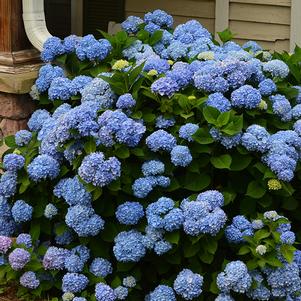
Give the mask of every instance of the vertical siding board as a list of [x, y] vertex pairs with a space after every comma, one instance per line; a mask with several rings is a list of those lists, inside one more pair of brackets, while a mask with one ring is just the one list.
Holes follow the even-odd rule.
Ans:
[[290, 51], [293, 51], [295, 47], [296, 44], [301, 47], [301, 15], [300, 17], [301, 11], [301, 1], [299, 0], [292, 0], [291, 13], [291, 19], [290, 38]]
[[216, 38], [218, 38], [217, 33], [218, 32], [222, 31], [227, 28], [229, 27], [229, 0], [216, 0], [215, 13], [215, 32]]

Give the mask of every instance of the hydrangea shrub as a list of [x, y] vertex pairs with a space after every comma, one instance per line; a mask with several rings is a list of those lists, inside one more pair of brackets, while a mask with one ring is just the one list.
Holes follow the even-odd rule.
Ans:
[[84, 37], [70, 36], [63, 40], [53, 37], [46, 42], [41, 57], [45, 61], [30, 95], [40, 104], [28, 122], [28, 130], [23, 130], [4, 140], [10, 149], [3, 155], [2, 166], [4, 172], [0, 179], [0, 283], [18, 287], [17, 294], [23, 300], [49, 298], [53, 300], [96, 301], [133, 300], [159, 301], [188, 300], [301, 300], [301, 253], [296, 242], [300, 237], [300, 208], [299, 201], [301, 137], [301, 50], [297, 46], [294, 54], [267, 52], [252, 40], [241, 46], [231, 41], [232, 35], [228, 30], [220, 33], [221, 44], [198, 22], [193, 19], [172, 29], [174, 19], [162, 10], [146, 13], [144, 19], [132, 16], [122, 23], [123, 30], [112, 36], [104, 33], [102, 40], [90, 35]]

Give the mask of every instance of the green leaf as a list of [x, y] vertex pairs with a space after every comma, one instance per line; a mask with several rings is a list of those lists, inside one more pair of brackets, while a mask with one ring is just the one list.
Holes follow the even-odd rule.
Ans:
[[125, 159], [129, 157], [130, 156], [130, 152], [128, 148], [128, 147], [122, 145], [122, 146], [117, 149], [116, 148], [115, 155], [118, 157], [122, 159]]
[[15, 138], [14, 135], [11, 135], [6, 137], [5, 136], [4, 141], [6, 145], [7, 146], [11, 148], [16, 148], [17, 146], [15, 142]]
[[240, 171], [245, 169], [248, 167], [252, 160], [252, 157], [248, 155], [246, 155], [234, 154], [232, 157], [232, 162], [230, 168], [233, 171]]
[[158, 30], [156, 31], [155, 31], [152, 35], [149, 40], [149, 45], [152, 46], [159, 42], [162, 38], [163, 34], [163, 31], [162, 30]]
[[263, 239], [268, 237], [272, 234], [267, 230], [265, 229], [261, 229], [257, 231], [256, 231], [254, 235], [254, 239], [257, 243], [258, 242]]
[[250, 182], [248, 186], [246, 195], [256, 199], [262, 198], [264, 195], [266, 191], [259, 182], [255, 181]]
[[230, 155], [226, 154], [216, 157], [212, 157], [211, 156], [210, 161], [215, 168], [222, 169], [230, 169], [231, 163], [232, 163], [232, 159]]
[[189, 258], [195, 256], [200, 250], [200, 245], [199, 243], [197, 244], [186, 244], [183, 249], [184, 249], [184, 256], [185, 258]]
[[143, 42], [148, 42], [150, 35], [148, 31], [147, 33], [147, 31], [143, 29], [141, 30], [137, 33], [136, 37]]
[[226, 125], [226, 126], [221, 129], [222, 132], [228, 135], [232, 136], [239, 133], [242, 130], [243, 126], [243, 115], [239, 115], [241, 116], [236, 116], [232, 117], [232, 121]]
[[234, 34], [231, 32], [229, 28], [225, 29], [225, 30], [221, 32], [217, 32], [220, 39], [223, 43], [225, 43], [233, 39], [234, 38]]
[[124, 31], [120, 31], [116, 33], [115, 38], [119, 44], [124, 44], [127, 40], [128, 36], [126, 32]]
[[290, 263], [293, 261], [294, 255], [294, 251], [296, 250], [291, 250], [288, 245], [281, 245], [280, 250], [281, 253], [286, 260]]
[[238, 255], [245, 255], [249, 253], [250, 253], [250, 249], [249, 246], [245, 245], [241, 247], [238, 252]]
[[131, 87], [135, 81], [136, 81], [138, 76], [140, 76], [141, 73], [144, 67], [144, 63], [140, 64], [140, 65], [129, 72], [129, 83]]
[[229, 121], [230, 120], [231, 112], [229, 111], [225, 112], [224, 112], [219, 115], [217, 119], [217, 124], [216, 122], [217, 127], [221, 127], [226, 125]]
[[55, 228], [55, 233], [58, 235], [62, 235], [68, 228], [65, 224], [61, 224], [56, 227]]
[[96, 151], [96, 143], [94, 138], [92, 137], [90, 137], [88, 141], [84, 144], [84, 149], [87, 154], [88, 154], [92, 153]]
[[196, 192], [198, 192], [209, 186], [210, 182], [211, 182], [211, 178], [207, 174], [189, 173], [191, 172], [185, 174], [184, 180], [183, 187], [188, 190]]
[[217, 123], [217, 120], [220, 114], [220, 111], [217, 109], [213, 107], [207, 106], [205, 106], [203, 110], [203, 115], [207, 122], [214, 125]]
[[173, 244], [176, 244], [177, 245], [179, 241], [180, 237], [180, 232], [178, 231], [173, 231], [175, 232], [170, 232], [166, 233], [165, 238], [167, 241]]
[[38, 240], [40, 235], [40, 225], [39, 221], [33, 221], [31, 222], [30, 233], [33, 241], [34, 241]]
[[210, 254], [214, 255], [216, 252], [218, 247], [218, 243], [216, 239], [210, 238], [209, 237], [206, 241], [206, 242], [204, 246], [209, 254]]
[[214, 142], [214, 140], [209, 133], [208, 129], [203, 128], [199, 128], [196, 132], [196, 133], [192, 135], [192, 138], [198, 143], [203, 145], [210, 144]]
[[144, 152], [143, 149], [139, 148], [133, 148], [135, 149], [131, 149], [131, 153], [138, 157], [142, 157], [144, 156]]

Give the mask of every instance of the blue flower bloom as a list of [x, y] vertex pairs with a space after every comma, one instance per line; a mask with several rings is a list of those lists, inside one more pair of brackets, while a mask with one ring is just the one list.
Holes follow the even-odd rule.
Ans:
[[143, 22], [143, 20], [139, 17], [133, 16], [129, 16], [125, 21], [121, 23], [121, 25], [122, 29], [129, 33], [136, 33], [138, 31], [139, 27]]
[[25, 158], [21, 155], [15, 154], [8, 154], [3, 157], [3, 165], [6, 170], [12, 171], [16, 171], [20, 169], [24, 166], [25, 162]]
[[158, 130], [149, 135], [146, 139], [146, 144], [151, 151], [156, 152], [161, 150], [169, 152], [176, 146], [176, 139], [174, 136], [163, 130]]
[[193, 273], [191, 270], [187, 269], [183, 269], [178, 275], [175, 281], [173, 286], [176, 293], [186, 300], [191, 300], [200, 296], [202, 292], [203, 278], [202, 276], [196, 273]]
[[277, 91], [277, 87], [273, 80], [271, 79], [266, 79], [262, 81], [259, 84], [258, 88], [261, 94], [261, 95], [265, 96], [269, 96], [273, 93]]
[[248, 221], [244, 216], [240, 215], [233, 217], [232, 223], [231, 225], [226, 227], [225, 234], [228, 241], [232, 243], [240, 243], [244, 241], [244, 236], [252, 236], [254, 232], [251, 222]]
[[104, 222], [102, 218], [94, 212], [93, 208], [81, 205], [74, 205], [76, 206], [69, 207], [68, 211], [66, 215], [65, 220], [66, 224], [71, 228], [81, 237], [96, 236], [104, 227]]
[[172, 288], [168, 286], [164, 285], [160, 285], [156, 287], [154, 291], [149, 294], [149, 301], [176, 301], [176, 297]]
[[115, 214], [117, 219], [121, 224], [130, 225], [134, 225], [138, 223], [140, 219], [144, 216], [144, 210], [143, 206], [140, 203], [136, 202], [126, 202], [118, 206]]
[[37, 278], [35, 273], [31, 271], [27, 271], [29, 272], [25, 272], [20, 278], [20, 283], [23, 287], [31, 289], [36, 289], [40, 284], [40, 282]]
[[166, 96], [171, 97], [175, 92], [179, 91], [180, 88], [176, 81], [168, 77], [162, 77], [153, 82], [151, 86], [151, 91], [156, 94], [158, 94], [162, 96]]
[[118, 300], [125, 300], [127, 298], [128, 294], [128, 288], [122, 286], [118, 286], [118, 287], [114, 289], [114, 292], [117, 297]]
[[60, 39], [57, 37], [51, 37], [47, 39], [43, 46], [43, 49], [41, 53], [41, 57], [44, 62], [50, 62], [54, 60], [56, 56], [57, 56], [61, 55], [65, 53], [65, 49], [62, 43], [61, 39]]
[[126, 94], [121, 95], [118, 99], [116, 103], [116, 107], [119, 109], [128, 109], [134, 107], [136, 105], [136, 101], [135, 100], [130, 93], [126, 93]]
[[104, 278], [113, 272], [113, 269], [111, 263], [107, 260], [103, 258], [95, 258], [92, 262], [89, 269], [90, 272], [97, 277], [102, 277]]
[[163, 129], [173, 126], [175, 123], [175, 122], [174, 118], [169, 119], [165, 118], [161, 115], [156, 118], [156, 128]]
[[152, 70], [156, 70], [158, 73], [159, 74], [163, 74], [167, 72], [170, 68], [170, 66], [167, 61], [167, 60], [156, 57], [149, 57], [151, 58], [147, 59], [143, 68], [143, 71], [148, 72]]
[[232, 106], [241, 108], [252, 109], [257, 108], [261, 100], [261, 96], [260, 92], [256, 89], [249, 85], [245, 85], [232, 92], [231, 96], [231, 100]]
[[272, 103], [273, 112], [280, 117], [285, 120], [289, 120], [290, 115], [289, 114], [292, 108], [290, 103], [285, 96], [278, 94], [276, 95], [270, 96], [270, 99]]
[[224, 199], [223, 194], [216, 190], [207, 190], [207, 191], [200, 193], [197, 197], [196, 201], [200, 201], [207, 202], [210, 206], [211, 210], [216, 209], [214, 208], [222, 207], [224, 204]]
[[68, 53], [74, 52], [81, 38], [75, 35], [71, 35], [66, 37], [65, 37], [63, 41], [63, 44], [65, 52]]
[[65, 267], [68, 272], [73, 273], [77, 273], [82, 272], [82, 271], [84, 267], [84, 263], [78, 255], [72, 254], [66, 258], [65, 261]]
[[29, 221], [31, 220], [33, 211], [33, 207], [29, 205], [25, 202], [22, 200], [17, 200], [14, 204], [12, 208], [12, 215], [15, 221], [15, 222], [19, 223]]
[[294, 232], [290, 231], [286, 231], [284, 232], [280, 235], [280, 239], [283, 244], [287, 244], [291, 245], [295, 243], [295, 236]]
[[215, 301], [235, 301], [229, 294], [225, 294], [221, 293], [223, 294], [219, 294], [217, 298], [216, 297]]
[[249, 41], [245, 43], [242, 46], [243, 49], [249, 49], [254, 53], [255, 53], [262, 50], [262, 48], [257, 42], [253, 41]]
[[84, 263], [85, 263], [89, 260], [90, 256], [90, 252], [88, 248], [86, 246], [82, 245], [79, 245], [75, 247], [71, 250], [71, 253], [79, 256]]
[[71, 83], [73, 82], [69, 79], [64, 77], [57, 77], [52, 81], [48, 91], [49, 99], [52, 100], [58, 100], [56, 99], [64, 100], [68, 100], [71, 98], [72, 94], [70, 91]]
[[235, 292], [240, 293], [244, 293], [250, 288], [252, 283], [252, 279], [248, 272], [248, 270], [246, 266], [243, 262], [239, 261], [232, 261], [226, 265], [224, 272], [219, 273], [217, 277], [217, 285], [220, 290], [224, 293], [228, 293], [232, 290]]
[[156, 242], [154, 246], [154, 250], [156, 254], [160, 256], [166, 253], [170, 250], [172, 249], [172, 244], [164, 240], [162, 240], [157, 242]]
[[44, 215], [47, 219], [51, 219], [58, 214], [58, 209], [53, 204], [49, 203], [50, 204], [47, 204], [44, 211]]
[[224, 97], [222, 93], [217, 92], [209, 95], [205, 105], [213, 107], [217, 109], [221, 112], [225, 112], [230, 110], [231, 108], [231, 104], [229, 100], [225, 97]]
[[32, 133], [27, 130], [19, 130], [15, 135], [15, 142], [17, 146], [24, 146], [28, 144], [31, 140], [32, 136]]
[[52, 179], [56, 178], [59, 174], [60, 170], [60, 166], [58, 162], [53, 158], [47, 155], [40, 155], [33, 159], [33, 161], [28, 165], [27, 169], [29, 177], [35, 182], [39, 182], [39, 181], [47, 179], [47, 178]]
[[19, 245], [23, 245], [27, 248], [31, 248], [32, 246], [32, 239], [30, 234], [22, 233], [18, 235], [16, 239], [16, 243]]
[[66, 249], [54, 247], [49, 247], [46, 252], [43, 259], [43, 267], [47, 270], [63, 270], [65, 267], [65, 262], [66, 258], [70, 256], [70, 251]]
[[67, 292], [78, 293], [84, 290], [87, 286], [89, 282], [88, 278], [85, 275], [76, 273], [68, 273], [64, 275], [62, 281], [62, 288], [63, 292]]
[[191, 163], [192, 159], [193, 159], [189, 149], [187, 146], [176, 145], [171, 151], [171, 162], [176, 166], [186, 167], [187, 166]]
[[0, 178], [0, 195], [1, 195], [8, 198], [14, 195], [16, 191], [17, 185], [17, 173], [9, 171], [5, 171]]
[[35, 132], [39, 131], [42, 127], [46, 120], [50, 118], [50, 115], [48, 111], [41, 109], [37, 110], [31, 115], [31, 116], [28, 122], [28, 126], [31, 131], [35, 131]]
[[103, 152], [96, 152], [88, 155], [84, 158], [81, 165], [78, 170], [79, 175], [85, 182], [90, 183], [96, 186], [102, 187], [109, 184], [113, 181], [119, 178], [121, 173], [121, 164], [118, 159], [114, 157], [110, 157], [109, 159], [105, 160]]
[[184, 139], [190, 142], [194, 141], [193, 140], [192, 135], [196, 133], [196, 132], [199, 128], [198, 124], [188, 123], [180, 127], [179, 132], [179, 137]]
[[158, 160], [149, 160], [151, 161], [144, 162], [142, 166], [142, 171], [144, 176], [152, 176], [164, 173], [165, 169], [165, 167], [164, 163]]
[[123, 262], [138, 262], [141, 258], [145, 256], [146, 252], [145, 246], [143, 245], [142, 240], [143, 236], [141, 233], [134, 230], [132, 230], [127, 232], [125, 231], [121, 232], [116, 236], [114, 240], [115, 244], [113, 248], [113, 251], [115, 256], [118, 261]]
[[288, 76], [289, 72], [289, 68], [287, 65], [287, 64], [280, 60], [276, 59], [274, 60], [272, 60], [263, 64], [263, 71], [270, 73], [273, 77], [285, 78]]
[[113, 289], [109, 286], [103, 283], [99, 283], [97, 284], [96, 285], [95, 292], [95, 296], [97, 301], [114, 301], [118, 298], [117, 297]]
[[10, 253], [8, 257], [9, 263], [12, 269], [16, 271], [23, 269], [26, 264], [29, 263], [29, 262], [31, 258], [31, 254], [27, 251], [21, 248], [16, 248]]
[[69, 92], [71, 95], [75, 95], [79, 93], [82, 93], [83, 89], [94, 79], [92, 77], [83, 75], [79, 75], [81, 76], [77, 76], [72, 80], [71, 85], [69, 82]]
[[149, 12], [145, 14], [144, 18], [144, 22], [147, 24], [151, 22], [159, 26], [159, 27], [170, 28], [172, 27], [173, 23], [173, 17], [165, 12], [165, 11], [158, 9], [157, 9], [152, 12]]

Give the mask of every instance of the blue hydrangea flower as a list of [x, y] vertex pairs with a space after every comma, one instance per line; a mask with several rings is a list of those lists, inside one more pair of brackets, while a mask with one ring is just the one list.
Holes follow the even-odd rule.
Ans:
[[222, 93], [217, 92], [209, 95], [205, 105], [213, 107], [217, 109], [221, 112], [225, 112], [230, 110], [231, 108], [231, 104], [229, 100], [225, 97], [224, 97]]
[[5, 171], [0, 178], [0, 195], [5, 197], [8, 198], [14, 195], [16, 191], [17, 185], [17, 173], [10, 171]]
[[93, 35], [89, 34], [89, 35], [84, 36], [79, 42], [76, 48], [76, 54], [78, 58], [82, 61], [86, 59], [93, 61], [94, 60], [104, 60], [109, 54], [112, 48], [112, 47], [109, 41], [105, 39], [96, 40]]
[[149, 160], [151, 161], [144, 162], [142, 166], [142, 171], [144, 176], [153, 176], [164, 173], [165, 169], [165, 167], [164, 163], [158, 160]]
[[153, 189], [156, 184], [154, 177], [150, 176], [143, 178], [139, 178], [135, 180], [132, 186], [133, 194], [138, 198], [145, 198]]
[[122, 286], [118, 286], [118, 287], [114, 289], [114, 292], [117, 297], [118, 300], [125, 300], [127, 298], [128, 294], [128, 288]]
[[24, 222], [31, 220], [33, 211], [33, 207], [27, 204], [25, 201], [21, 200], [17, 200], [14, 204], [12, 208], [12, 215], [15, 221], [15, 222], [19, 223]]
[[287, 244], [291, 245], [295, 243], [295, 239], [296, 239], [294, 232], [290, 231], [286, 231], [282, 233], [281, 232], [280, 239], [283, 244]]
[[76, 297], [71, 300], [73, 301], [87, 301], [87, 299], [83, 297]]
[[180, 208], [174, 208], [168, 212], [164, 217], [164, 229], [169, 232], [171, 232], [180, 229], [182, 226], [184, 221], [184, 217], [183, 212]]
[[55, 236], [55, 241], [57, 245], [67, 245], [71, 243], [74, 239], [74, 234], [70, 229], [66, 229], [64, 232], [59, 234]]
[[19, 245], [23, 245], [22, 244], [27, 248], [31, 248], [32, 246], [32, 239], [30, 234], [22, 233], [18, 235], [16, 239], [16, 243]]
[[289, 72], [289, 67], [283, 61], [276, 59], [267, 62], [263, 64], [263, 71], [270, 73], [273, 77], [285, 78], [288, 76]]
[[8, 250], [12, 247], [13, 242], [11, 238], [6, 236], [2, 236], [1, 234], [0, 239], [0, 253], [2, 254], [6, 254]]
[[[14, 233], [16, 229], [16, 225], [12, 216], [11, 212], [11, 208], [6, 199], [0, 194], [0, 235], [7, 236], [12, 236]], [[0, 248], [1, 250], [1, 246]]]
[[50, 116], [49, 112], [43, 109], [38, 109], [40, 110], [36, 110], [31, 116], [28, 122], [28, 126], [31, 131], [35, 131], [35, 132], [39, 131], [42, 127], [45, 121], [50, 118]]
[[85, 182], [90, 183], [96, 186], [102, 187], [109, 184], [113, 181], [119, 178], [121, 173], [121, 164], [116, 157], [111, 157], [105, 161], [104, 154], [101, 152], [96, 152], [88, 155], [84, 158], [81, 165], [78, 170], [79, 175]]
[[126, 202], [118, 206], [115, 214], [117, 219], [121, 224], [130, 225], [134, 225], [138, 223], [140, 219], [144, 216], [144, 210], [143, 206], [140, 203], [136, 202]]
[[124, 278], [122, 283], [123, 283], [124, 286], [130, 288], [134, 288], [136, 285], [136, 280], [133, 276], [129, 276]]
[[145, 14], [144, 18], [144, 22], [147, 24], [151, 22], [159, 26], [159, 27], [170, 28], [172, 27], [173, 23], [173, 17], [165, 12], [165, 11], [158, 9], [157, 9], [152, 12], [149, 12]]
[[95, 258], [92, 262], [90, 266], [89, 271], [94, 275], [98, 277], [102, 277], [104, 278], [113, 272], [113, 269], [111, 263], [107, 260], [103, 258]]
[[83, 75], [79, 75], [81, 76], [76, 76], [69, 85], [69, 91], [71, 95], [75, 95], [79, 93], [82, 93], [83, 89], [94, 79], [92, 77]]
[[10, 253], [8, 257], [9, 263], [12, 269], [16, 271], [23, 269], [24, 266], [30, 261], [31, 257], [30, 253], [27, 251], [21, 248], [16, 248]]
[[53, 194], [58, 197], [64, 199], [69, 206], [79, 205], [90, 206], [92, 199], [92, 195], [86, 189], [84, 185], [80, 182], [78, 177], [76, 176], [73, 178], [69, 178], [61, 179], [58, 184], [54, 187]]
[[228, 294], [227, 294], [221, 293], [223, 294], [219, 294], [217, 298], [216, 297], [215, 301], [236, 301]]
[[290, 103], [285, 96], [278, 94], [276, 95], [270, 96], [270, 99], [272, 103], [273, 112], [284, 120], [290, 120], [290, 112], [292, 108]]
[[214, 208], [222, 207], [224, 204], [224, 199], [223, 194], [216, 190], [207, 190], [207, 191], [200, 193], [197, 197], [196, 201], [198, 201], [207, 202], [210, 206], [211, 210], [216, 209]]
[[37, 278], [35, 273], [31, 271], [27, 271], [29, 272], [25, 272], [20, 278], [20, 283], [23, 287], [31, 289], [35, 289], [40, 285], [40, 281]]
[[265, 96], [269, 96], [273, 93], [277, 91], [277, 87], [273, 80], [271, 79], [266, 79], [262, 81], [261, 81], [258, 86], [259, 92], [260, 90], [261, 95]]
[[121, 232], [116, 236], [114, 240], [115, 244], [113, 248], [113, 251], [115, 256], [118, 261], [123, 262], [138, 262], [141, 258], [145, 256], [146, 251], [145, 247], [142, 242], [143, 235], [141, 233], [134, 230], [130, 230], [132, 231], [125, 231]]
[[72, 81], [64, 77], [57, 77], [52, 81], [48, 91], [48, 95], [50, 100], [56, 100], [58, 99], [63, 100], [67, 100], [71, 98], [72, 94], [70, 91], [70, 89]]
[[242, 108], [252, 109], [257, 108], [261, 100], [261, 96], [260, 92], [256, 89], [249, 85], [245, 85], [232, 92], [231, 97], [231, 102], [232, 106]]
[[212, 137], [215, 141], [219, 141], [225, 148], [230, 149], [240, 144], [241, 142], [242, 133], [235, 134], [234, 136], [230, 136], [224, 135], [217, 129], [213, 127], [212, 127], [209, 132]]
[[255, 282], [256, 286], [250, 288], [247, 292], [247, 296], [253, 299], [254, 300], [270, 300], [271, 294], [269, 289], [265, 286], [264, 282], [264, 278], [258, 270], [252, 270], [254, 271], [250, 271], [249, 273], [252, 278], [254, 284]]
[[70, 256], [70, 251], [66, 249], [54, 247], [49, 247], [46, 252], [43, 258], [43, 267], [47, 270], [63, 270], [65, 267], [65, 262], [66, 258]]
[[156, 118], [156, 128], [163, 129], [168, 128], [174, 125], [175, 123], [175, 122], [174, 118], [165, 118], [161, 115]]
[[66, 258], [65, 261], [65, 267], [68, 272], [73, 273], [77, 273], [82, 272], [82, 271], [84, 267], [84, 263], [78, 255], [72, 254]]
[[156, 254], [160, 256], [166, 253], [170, 250], [172, 249], [172, 244], [164, 240], [159, 240], [161, 241], [156, 242], [154, 246], [154, 251]]
[[176, 297], [174, 292], [172, 288], [168, 286], [164, 285], [160, 285], [156, 287], [154, 291], [149, 294], [149, 301], [176, 301]]
[[253, 41], [249, 41], [245, 43], [242, 46], [243, 49], [249, 49], [254, 53], [255, 53], [262, 50], [262, 48], [257, 42]]
[[116, 107], [119, 109], [128, 109], [134, 107], [136, 105], [136, 101], [135, 100], [130, 93], [126, 93], [126, 94], [121, 95], [118, 99], [116, 103]]
[[76, 206], [69, 207], [68, 211], [66, 215], [65, 220], [66, 224], [71, 228], [81, 237], [96, 236], [104, 227], [104, 221], [99, 215], [95, 214], [93, 208], [81, 205], [74, 205]]
[[138, 31], [139, 27], [143, 22], [143, 21], [140, 17], [134, 16], [129, 16], [125, 21], [121, 23], [121, 25], [122, 29], [129, 33], [136, 33]]
[[191, 163], [192, 159], [193, 159], [189, 149], [187, 146], [176, 145], [171, 151], [171, 162], [176, 166], [186, 167], [187, 166]]
[[252, 283], [252, 279], [248, 272], [247, 266], [242, 262], [240, 261], [233, 261], [229, 263], [228, 263], [225, 268], [223, 272], [219, 273], [217, 277], [217, 285], [220, 290], [224, 293], [228, 293], [232, 290], [235, 292], [240, 293], [244, 293], [250, 288]]
[[81, 38], [75, 35], [71, 35], [66, 37], [65, 37], [63, 41], [63, 45], [66, 53], [69, 53], [74, 52]]
[[75, 247], [71, 250], [71, 253], [79, 256], [84, 263], [85, 263], [89, 260], [90, 256], [90, 250], [84, 245], [79, 245]]
[[103, 283], [97, 283], [95, 289], [95, 296], [97, 301], [114, 301], [118, 298], [117, 297], [113, 289], [109, 286]]
[[58, 214], [58, 210], [55, 205], [54, 205], [50, 203], [48, 204], [47, 204], [44, 211], [44, 215], [47, 219], [51, 219]]
[[166, 96], [170, 97], [176, 92], [180, 89], [180, 88], [176, 81], [168, 77], [163, 77], [156, 80], [156, 81], [152, 83], [151, 87], [151, 91], [156, 94], [158, 94], [162, 96]]
[[88, 278], [85, 275], [76, 273], [68, 273], [64, 275], [62, 281], [62, 288], [63, 292], [67, 292], [78, 293], [84, 290], [87, 286], [89, 282]]
[[54, 60], [56, 56], [57, 56], [61, 55], [65, 53], [65, 49], [63, 45], [62, 40], [57, 37], [53, 37], [55, 36], [48, 38], [44, 44], [43, 45], [43, 49], [41, 53], [41, 57], [44, 62], [50, 62]]
[[202, 276], [196, 273], [193, 273], [191, 270], [187, 269], [183, 269], [177, 276], [177, 278], [175, 279], [173, 287], [177, 294], [181, 296], [183, 299], [187, 300], [191, 300], [200, 296], [202, 292], [203, 278]]
[[254, 124], [250, 126], [249, 126], [246, 131], [242, 136], [241, 141], [242, 145], [249, 151], [257, 151], [262, 153], [268, 150], [269, 145], [269, 141], [270, 135], [265, 128], [259, 125]]
[[188, 123], [180, 127], [179, 132], [179, 137], [184, 139], [190, 142], [194, 141], [193, 140], [192, 136], [194, 135], [199, 128], [198, 124]]
[[24, 166], [25, 162], [25, 158], [21, 155], [15, 154], [8, 154], [3, 157], [3, 167], [7, 170], [12, 171], [16, 171], [20, 169]]
[[226, 227], [225, 234], [228, 241], [232, 243], [240, 243], [244, 241], [244, 236], [252, 236], [254, 232], [251, 222], [248, 221], [244, 216], [240, 215], [233, 217], [232, 223], [231, 225]]
[[158, 130], [149, 135], [146, 139], [146, 144], [151, 151], [156, 152], [161, 150], [169, 152], [176, 146], [176, 139], [175, 137], [164, 130]]
[[167, 60], [156, 57], [149, 57], [151, 58], [147, 59], [143, 68], [144, 72], [148, 72], [152, 70], [156, 70], [158, 73], [159, 74], [163, 74], [167, 72], [169, 70], [170, 66], [167, 61]]
[[33, 160], [27, 167], [28, 174], [31, 179], [35, 182], [39, 182], [39, 181], [47, 179], [47, 178], [52, 179], [56, 178], [59, 174], [60, 170], [60, 166], [57, 160], [56, 160], [48, 155], [44, 154], [40, 155], [33, 159]]
[[27, 130], [19, 130], [15, 135], [15, 142], [17, 146], [24, 146], [28, 144], [31, 140], [32, 136], [32, 133]]

